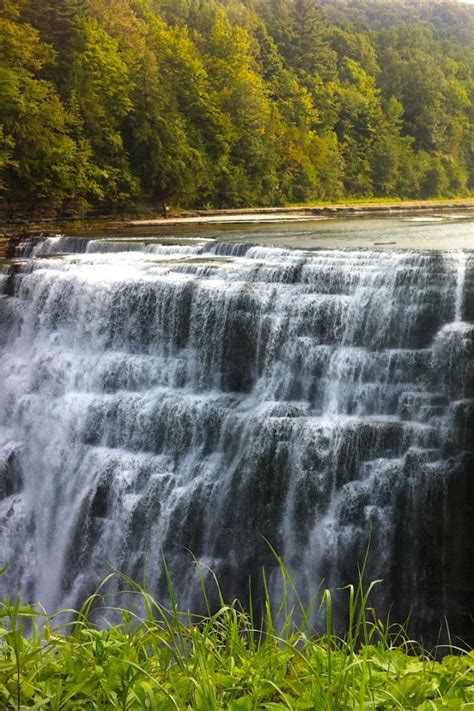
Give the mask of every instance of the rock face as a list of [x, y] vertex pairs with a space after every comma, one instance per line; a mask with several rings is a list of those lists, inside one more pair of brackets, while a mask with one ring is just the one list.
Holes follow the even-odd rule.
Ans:
[[[368, 579], [383, 578], [376, 601], [381, 613], [392, 605], [392, 619], [403, 619], [412, 610], [415, 633], [434, 641], [446, 613], [454, 636], [474, 637], [468, 610], [474, 593], [473, 362], [473, 310], [474, 260], [471, 253], [378, 252], [346, 250], [297, 251], [215, 243], [153, 246], [53, 239], [43, 244], [14, 276], [14, 285], [0, 301], [2, 376], [0, 383], [0, 558], [13, 566], [0, 581], [1, 593], [17, 593], [55, 608], [76, 605], [114, 565], [140, 580], [146, 567], [149, 589], [160, 596], [166, 593], [160, 556], [167, 555], [181, 606], [197, 608], [203, 603], [190, 552], [216, 573], [225, 596], [247, 598], [249, 575], [258, 600], [262, 564], [269, 570], [272, 593], [278, 597], [280, 585], [268, 539], [284, 558], [303, 597], [310, 598], [320, 583], [333, 588], [356, 580], [357, 568], [369, 546]], [[72, 253], [48, 260], [37, 258], [40, 251]]]

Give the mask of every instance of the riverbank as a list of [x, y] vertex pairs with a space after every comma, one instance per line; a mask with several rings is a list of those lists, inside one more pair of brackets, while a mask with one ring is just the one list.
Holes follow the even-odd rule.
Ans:
[[307, 219], [313, 217], [338, 217], [364, 215], [391, 215], [435, 211], [474, 210], [474, 197], [460, 199], [418, 200], [399, 200], [382, 198], [366, 200], [303, 204], [274, 207], [253, 207], [207, 210], [175, 210], [170, 212], [168, 217], [164, 218], [158, 210], [148, 204], [140, 205], [133, 209], [114, 214], [91, 213], [83, 218], [44, 216], [36, 218], [19, 214], [14, 217], [0, 214], [0, 241], [9, 234], [36, 231], [53, 231], [68, 226], [68, 228], [100, 226], [106, 228], [140, 225], [205, 224], [213, 224], [249, 221], [259, 222]]
[[266, 208], [250, 208], [219, 210], [195, 211], [183, 211], [166, 218], [159, 216], [126, 221], [129, 226], [148, 226], [198, 224], [252, 223], [298, 221], [305, 221], [330, 217], [347, 217], [376, 215], [380, 216], [397, 215], [409, 213], [424, 213], [431, 211], [474, 210], [474, 198], [459, 200], [395, 201], [370, 201], [335, 203]]

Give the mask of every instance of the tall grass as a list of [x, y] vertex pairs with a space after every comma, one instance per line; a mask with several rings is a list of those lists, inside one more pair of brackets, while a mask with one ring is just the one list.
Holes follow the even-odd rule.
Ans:
[[[41, 608], [6, 601], [0, 604], [0, 709], [100, 710], [117, 709], [128, 711], [143, 709], [165, 711], [175, 709], [249, 711], [264, 709], [312, 709], [319, 711], [410, 709], [425, 711], [444, 709], [474, 710], [474, 653], [448, 648], [444, 657], [438, 661], [408, 638], [403, 628], [381, 621], [370, 606], [370, 595], [376, 582], [364, 587], [362, 574], [356, 586], [350, 586], [338, 593], [347, 597], [348, 625], [344, 638], [337, 635], [334, 628], [332, 594], [325, 589], [305, 607], [283, 562], [279, 560], [283, 584], [281, 604], [273, 605], [264, 575], [265, 598], [257, 616], [252, 603], [246, 611], [237, 600], [227, 604], [220, 594], [219, 610], [212, 611], [202, 571], [197, 567], [207, 614], [195, 615], [178, 609], [171, 579], [165, 565], [169, 601], [165, 606], [123, 573], [113, 572], [75, 614], [69, 610], [70, 622], [63, 623], [65, 612], [49, 617]], [[144, 613], [139, 615], [130, 608], [110, 605], [106, 587], [117, 576], [127, 600], [136, 597]], [[318, 634], [311, 633], [315, 610], [325, 617], [325, 630]]]

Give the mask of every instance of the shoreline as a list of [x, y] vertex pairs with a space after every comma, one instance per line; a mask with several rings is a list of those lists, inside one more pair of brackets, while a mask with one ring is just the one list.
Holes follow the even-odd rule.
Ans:
[[161, 216], [129, 220], [114, 224], [128, 227], [165, 226], [192, 224], [216, 224], [282, 222], [304, 221], [322, 219], [330, 217], [385, 216], [432, 211], [441, 211], [474, 210], [474, 197], [460, 200], [418, 201], [407, 201], [380, 203], [367, 201], [362, 203], [335, 203], [324, 205], [315, 205], [301, 206], [245, 208], [214, 210], [192, 210], [180, 211], [170, 217], [165, 218]]
[[239, 222], [248, 217], [255, 221], [305, 219], [339, 216], [346, 217], [372, 215], [388, 216], [412, 212], [474, 210], [474, 196], [466, 198], [460, 198], [432, 200], [387, 200], [377, 198], [351, 202], [320, 203], [270, 207], [255, 207], [210, 209], [181, 209], [171, 210], [169, 216], [165, 218], [148, 204], [138, 204], [133, 208], [115, 213], [92, 212], [84, 217], [56, 217], [50, 216], [36, 217], [27, 217], [19, 212], [19, 218], [9, 218], [0, 213], [0, 240], [13, 233], [55, 230], [67, 225], [69, 228], [93, 226], [108, 228], [129, 226], [164, 225], [201, 223], [229, 223], [234, 217]]

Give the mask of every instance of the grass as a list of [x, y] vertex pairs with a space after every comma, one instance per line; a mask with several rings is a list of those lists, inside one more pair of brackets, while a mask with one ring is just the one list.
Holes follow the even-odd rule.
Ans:
[[[169, 602], [166, 607], [126, 576], [113, 572], [91, 598], [64, 624], [64, 613], [49, 618], [40, 608], [7, 602], [0, 604], [0, 709], [96, 710], [117, 709], [128, 711], [143, 709], [162, 711], [177, 709], [247, 711], [279, 709], [313, 709], [317, 711], [357, 711], [398, 709], [474, 711], [474, 652], [465, 652], [449, 647], [438, 661], [405, 636], [404, 628], [380, 621], [369, 603], [374, 582], [365, 589], [360, 578], [358, 587], [350, 586], [339, 593], [347, 596], [349, 626], [343, 639], [334, 632], [331, 594], [326, 590], [308, 607], [304, 607], [284, 566], [280, 561], [285, 591], [279, 608], [273, 607], [267, 592], [259, 622], [236, 601], [227, 605], [221, 597], [219, 610], [211, 612], [202, 573], [198, 567], [208, 614], [200, 616], [179, 612], [168, 573]], [[117, 575], [127, 597], [136, 596], [144, 613], [139, 617], [129, 609], [108, 606], [107, 585]], [[324, 633], [312, 634], [310, 618], [317, 610], [325, 619]]]
[[318, 201], [306, 203], [291, 203], [291, 207], [335, 207], [356, 206], [360, 207], [383, 206], [431, 206], [435, 208], [438, 205], [454, 205], [460, 203], [467, 206], [474, 204], [474, 195], [463, 195], [456, 197], [449, 197], [443, 198], [442, 196], [434, 198], [417, 199], [394, 197], [375, 197], [371, 198], [363, 197], [345, 197], [340, 200], [324, 201]]

